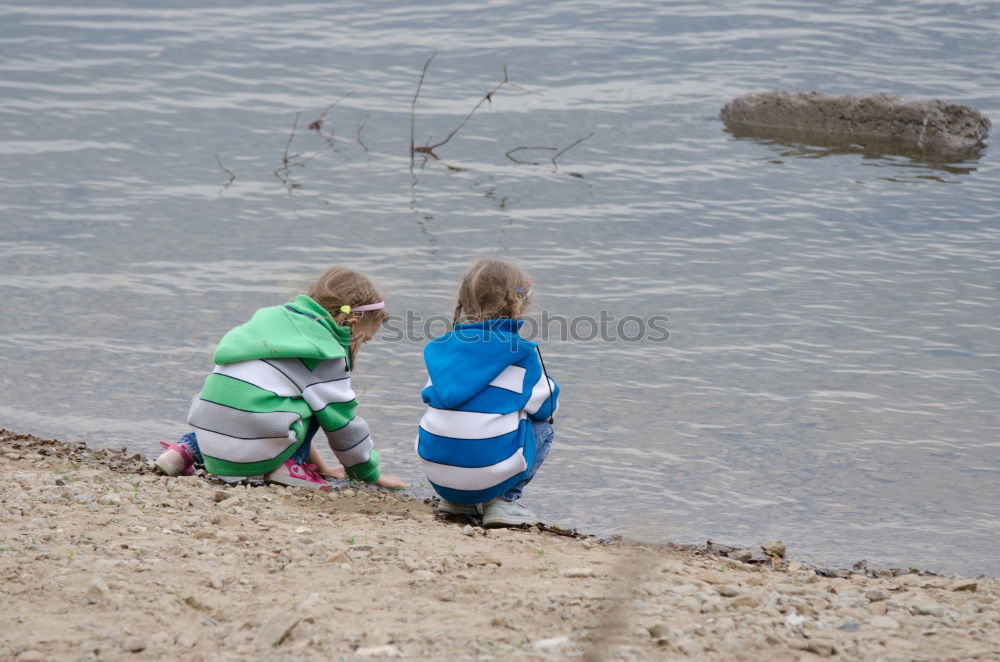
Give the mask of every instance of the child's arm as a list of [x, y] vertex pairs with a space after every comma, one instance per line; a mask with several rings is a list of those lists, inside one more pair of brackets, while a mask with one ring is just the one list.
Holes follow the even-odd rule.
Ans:
[[529, 399], [525, 406], [525, 411], [531, 420], [538, 421], [546, 421], [551, 419], [558, 407], [559, 385], [552, 378], [547, 376], [539, 354], [538, 367], [541, 374], [531, 389]]
[[323, 388], [315, 390], [307, 399], [327, 437], [330, 447], [337, 459], [343, 466], [346, 477], [355, 480], [373, 483], [392, 488], [402, 487], [406, 484], [394, 476], [382, 476], [379, 464], [379, 454], [374, 448], [367, 421], [354, 413], [358, 404], [350, 382], [345, 359], [334, 359], [346, 374], [344, 378], [323, 383]]

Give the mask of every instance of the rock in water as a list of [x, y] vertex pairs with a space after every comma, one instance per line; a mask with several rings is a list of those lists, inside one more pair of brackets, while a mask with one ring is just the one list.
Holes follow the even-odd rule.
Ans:
[[896, 143], [922, 150], [962, 151], [981, 147], [988, 134], [992, 122], [973, 107], [932, 99], [911, 101], [885, 94], [833, 96], [816, 92], [794, 93], [783, 91], [769, 91], [741, 96], [727, 103], [720, 112], [721, 119], [730, 127], [753, 127], [757, 129], [777, 129], [863, 140], [870, 139]]
[[772, 540], [760, 544], [760, 547], [767, 555], [782, 558], [784, 558], [786, 551], [786, 545], [780, 540]]

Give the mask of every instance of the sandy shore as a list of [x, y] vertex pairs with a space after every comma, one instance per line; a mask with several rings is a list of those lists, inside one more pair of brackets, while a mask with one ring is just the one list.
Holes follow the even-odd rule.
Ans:
[[403, 495], [354, 487], [328, 493], [274, 487], [226, 486], [195, 477], [169, 479], [150, 473], [142, 455], [91, 449], [0, 431], [0, 596], [0, 660], [281, 659], [296, 660], [427, 659], [454, 660], [812, 660], [822, 657], [847, 660], [1000, 660], [1000, 579], [948, 577], [919, 573], [877, 577], [863, 571], [827, 578], [796, 562], [773, 558], [750, 564], [700, 549], [600, 540], [538, 529], [485, 531], [468, 523], [438, 519], [428, 503]]

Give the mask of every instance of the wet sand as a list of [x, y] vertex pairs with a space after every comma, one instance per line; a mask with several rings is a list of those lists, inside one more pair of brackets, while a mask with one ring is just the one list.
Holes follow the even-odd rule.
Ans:
[[[515, 660], [813, 660], [823, 657], [847, 660], [1000, 660], [1000, 580], [911, 573], [841, 571], [842, 577], [825, 577], [805, 565], [757, 550], [708, 549], [607, 540], [541, 528], [486, 531], [467, 522], [441, 519], [422, 500], [357, 485], [328, 493], [278, 487], [227, 486], [197, 477], [165, 478], [150, 472], [142, 455], [69, 445], [0, 430], [0, 568], [4, 609], [0, 619], [0, 659], [11, 660], [353, 660], [374, 659]], [[719, 553], [755, 560], [749, 564]]]

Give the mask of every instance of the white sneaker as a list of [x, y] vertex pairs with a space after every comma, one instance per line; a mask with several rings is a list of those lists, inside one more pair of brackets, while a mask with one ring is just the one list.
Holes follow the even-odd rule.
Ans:
[[183, 444], [174, 444], [162, 441], [159, 443], [165, 450], [153, 463], [154, 468], [164, 475], [172, 477], [183, 475], [193, 475], [195, 471], [195, 460], [190, 448]]
[[451, 502], [441, 498], [436, 510], [453, 515], [461, 515], [478, 516], [482, 515], [482, 504], [462, 504]]
[[538, 523], [537, 517], [529, 510], [516, 501], [507, 501], [499, 497], [484, 504], [483, 509], [483, 528], [489, 528], [523, 526], [530, 526]]

